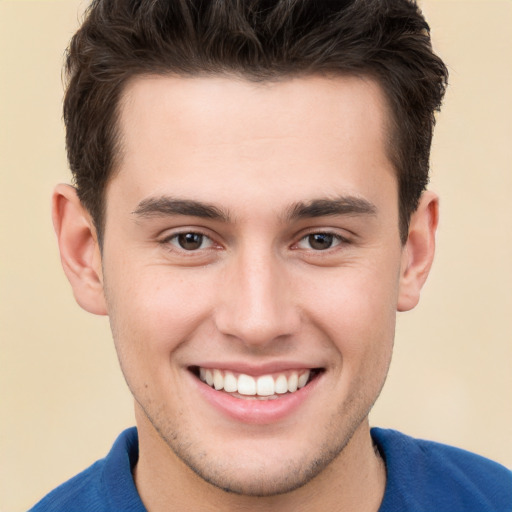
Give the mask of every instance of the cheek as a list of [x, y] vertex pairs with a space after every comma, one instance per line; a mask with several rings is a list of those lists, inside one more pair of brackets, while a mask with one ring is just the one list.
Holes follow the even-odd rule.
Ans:
[[323, 282], [317, 280], [311, 298], [310, 317], [317, 327], [322, 330], [336, 347], [342, 358], [344, 366], [351, 366], [345, 370], [357, 372], [363, 367], [370, 366], [374, 368], [387, 366], [390, 356], [394, 338], [398, 287], [398, 272], [388, 270], [390, 269], [361, 267], [340, 269]]
[[205, 293], [213, 288], [204, 277], [192, 279], [176, 269], [168, 269], [160, 267], [140, 268], [131, 274], [117, 268], [106, 274], [106, 294], [109, 313], [114, 339], [120, 358], [130, 362], [130, 366], [145, 364], [155, 369], [168, 361], [168, 354], [189, 338], [208, 315], [211, 298]]

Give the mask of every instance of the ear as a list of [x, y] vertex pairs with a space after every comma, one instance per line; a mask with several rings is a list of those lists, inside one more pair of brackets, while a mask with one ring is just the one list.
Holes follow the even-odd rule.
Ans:
[[62, 184], [55, 187], [52, 203], [52, 215], [54, 227], [57, 236], [61, 259], [64, 271], [72, 287], [75, 299], [83, 309], [94, 314], [107, 315], [106, 303], [103, 291], [103, 281], [101, 263], [101, 255], [96, 232], [92, 219], [79, 200], [74, 187]]
[[417, 210], [411, 215], [407, 242], [403, 247], [397, 311], [407, 311], [413, 309], [418, 303], [420, 296], [420, 292], [426, 280], [433, 262], [435, 250], [435, 235], [438, 223], [439, 209], [439, 201], [437, 195], [427, 190], [421, 196]]

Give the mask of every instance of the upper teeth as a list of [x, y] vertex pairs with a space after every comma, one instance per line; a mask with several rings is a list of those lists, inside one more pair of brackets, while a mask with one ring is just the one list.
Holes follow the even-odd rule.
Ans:
[[199, 374], [201, 380], [217, 390], [221, 390], [246, 395], [270, 396], [276, 394], [283, 394], [289, 392], [294, 392], [305, 386], [309, 379], [310, 375], [310, 370], [293, 371], [286, 374], [266, 375], [255, 377], [245, 374], [240, 374], [236, 375], [229, 371], [224, 371], [217, 369], [210, 369], [200, 368]]

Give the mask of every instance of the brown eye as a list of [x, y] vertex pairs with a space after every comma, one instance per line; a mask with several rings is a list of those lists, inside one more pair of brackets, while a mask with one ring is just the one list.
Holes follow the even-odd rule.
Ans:
[[193, 251], [202, 248], [205, 237], [203, 234], [190, 232], [191, 233], [182, 233], [177, 235], [174, 239], [176, 244], [182, 249], [189, 251]]
[[335, 239], [334, 235], [327, 233], [314, 233], [306, 237], [309, 245], [312, 249], [317, 250], [325, 250], [331, 248]]

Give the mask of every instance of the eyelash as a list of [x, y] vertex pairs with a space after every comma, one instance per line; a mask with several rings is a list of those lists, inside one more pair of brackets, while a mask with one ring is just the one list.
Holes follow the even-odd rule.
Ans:
[[333, 244], [326, 248], [322, 249], [316, 249], [311, 248], [313, 252], [318, 253], [322, 253], [327, 252], [341, 245], [346, 245], [351, 242], [346, 238], [337, 233], [332, 232], [327, 230], [328, 231], [313, 231], [308, 233], [301, 238], [293, 247], [298, 247], [301, 242], [307, 241], [310, 237], [315, 236], [324, 236], [331, 237]]
[[[172, 250], [175, 250], [193, 255], [201, 250], [205, 250], [212, 249], [215, 243], [211, 237], [204, 233], [198, 230], [188, 230], [175, 233], [166, 237], [160, 241], [161, 244], [168, 247], [169, 245], [173, 246]], [[183, 247], [179, 247], [179, 240], [178, 242], [180, 236], [185, 236], [187, 235], [196, 235], [201, 237], [201, 246], [202, 246], [205, 241], [209, 241], [209, 247], [198, 247], [197, 249], [190, 249], [188, 250]], [[172, 243], [175, 239], [176, 244]]]
[[[216, 243], [210, 236], [199, 230], [186, 230], [168, 236], [159, 242], [166, 247], [173, 246], [169, 249], [185, 253], [191, 256], [205, 250], [210, 250], [215, 248]], [[337, 247], [341, 245], [347, 245], [352, 242], [339, 234], [327, 230], [325, 231], [319, 230], [321, 231], [312, 231], [302, 236], [299, 241], [292, 245], [291, 250], [298, 250], [302, 248], [298, 245], [303, 242], [307, 242], [310, 237], [315, 236], [324, 236], [331, 237], [331, 245], [323, 249], [306, 248], [306, 250], [310, 250], [311, 252], [320, 254], [329, 252]], [[201, 242], [200, 246], [194, 249], [186, 249], [180, 246], [179, 239], [180, 236], [185, 236], [188, 235], [195, 235], [201, 237]], [[209, 241], [208, 247], [201, 247], [205, 241]], [[172, 242], [176, 240], [176, 244]], [[218, 244], [216, 248], [220, 247]]]

